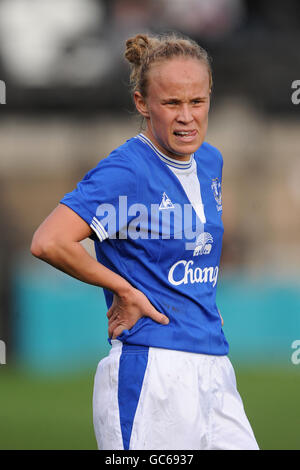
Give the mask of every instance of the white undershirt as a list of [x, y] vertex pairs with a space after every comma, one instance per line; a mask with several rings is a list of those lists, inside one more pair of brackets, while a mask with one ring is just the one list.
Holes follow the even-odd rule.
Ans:
[[206, 223], [206, 219], [203, 206], [200, 188], [200, 183], [197, 174], [197, 165], [195, 160], [193, 158], [191, 168], [187, 169], [180, 169], [172, 167], [168, 165], [172, 172], [176, 175], [184, 189], [186, 193], [188, 198], [200, 220], [203, 224]]

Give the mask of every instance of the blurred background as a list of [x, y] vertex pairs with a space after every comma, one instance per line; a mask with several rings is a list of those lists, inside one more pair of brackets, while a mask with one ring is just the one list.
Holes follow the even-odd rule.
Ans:
[[[218, 147], [224, 156], [223, 195], [224, 246], [218, 290], [218, 305], [224, 319], [224, 330], [230, 345], [230, 358], [235, 368], [239, 390], [260, 447], [264, 449], [300, 449], [299, 424], [300, 356], [294, 348], [300, 338], [300, 188], [299, 129], [300, 107], [292, 103], [292, 82], [300, 78], [300, 3], [296, 0], [275, 1], [256, 0], [0, 0], [0, 79], [6, 83], [6, 104], [0, 105], [0, 337], [6, 343], [6, 355], [0, 366], [0, 449], [97, 449], [92, 426], [92, 396], [93, 380], [98, 361], [108, 352], [106, 310], [102, 290], [79, 282], [32, 257], [29, 248], [34, 231], [67, 192], [71, 191], [86, 172], [119, 145], [140, 131], [140, 121], [135, 114], [129, 91], [129, 69], [123, 58], [124, 42], [131, 35], [141, 32], [159, 33], [177, 31], [192, 37], [207, 49], [213, 60], [214, 86], [207, 141]], [[83, 244], [93, 254], [93, 242], [87, 241]]]

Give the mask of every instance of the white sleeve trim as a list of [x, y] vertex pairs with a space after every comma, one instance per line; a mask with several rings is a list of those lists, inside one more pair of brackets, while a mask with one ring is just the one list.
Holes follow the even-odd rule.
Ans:
[[90, 225], [90, 226], [95, 232], [101, 242], [108, 238], [109, 238], [109, 236], [107, 232], [104, 228], [102, 224], [100, 223], [96, 217], [93, 217], [93, 219]]

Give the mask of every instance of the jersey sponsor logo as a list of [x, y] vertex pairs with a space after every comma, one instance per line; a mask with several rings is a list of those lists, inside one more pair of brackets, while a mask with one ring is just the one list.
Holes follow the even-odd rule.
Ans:
[[213, 238], [211, 234], [207, 232], [203, 232], [197, 237], [196, 244], [196, 248], [194, 249], [193, 256], [206, 255], [210, 253], [212, 248]]
[[219, 178], [214, 178], [213, 180], [212, 178], [211, 188], [213, 192], [215, 200], [217, 204], [217, 210], [220, 211], [222, 210], [222, 197], [221, 184], [219, 180]]
[[164, 191], [162, 198], [162, 200], [159, 207], [159, 210], [170, 209], [174, 209], [174, 206], [172, 202], [165, 192]]
[[213, 266], [202, 268], [198, 267], [194, 267], [194, 260], [185, 261], [187, 260], [178, 260], [170, 269], [168, 275], [168, 280], [172, 285], [177, 286], [183, 284], [206, 283], [210, 282], [214, 288], [216, 284], [219, 270], [218, 266]]

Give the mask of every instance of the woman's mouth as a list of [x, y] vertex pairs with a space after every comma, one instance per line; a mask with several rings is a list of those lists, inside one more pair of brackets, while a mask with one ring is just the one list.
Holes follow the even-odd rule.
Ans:
[[183, 142], [189, 142], [193, 141], [197, 133], [197, 131], [195, 130], [175, 130], [173, 133], [177, 139]]

